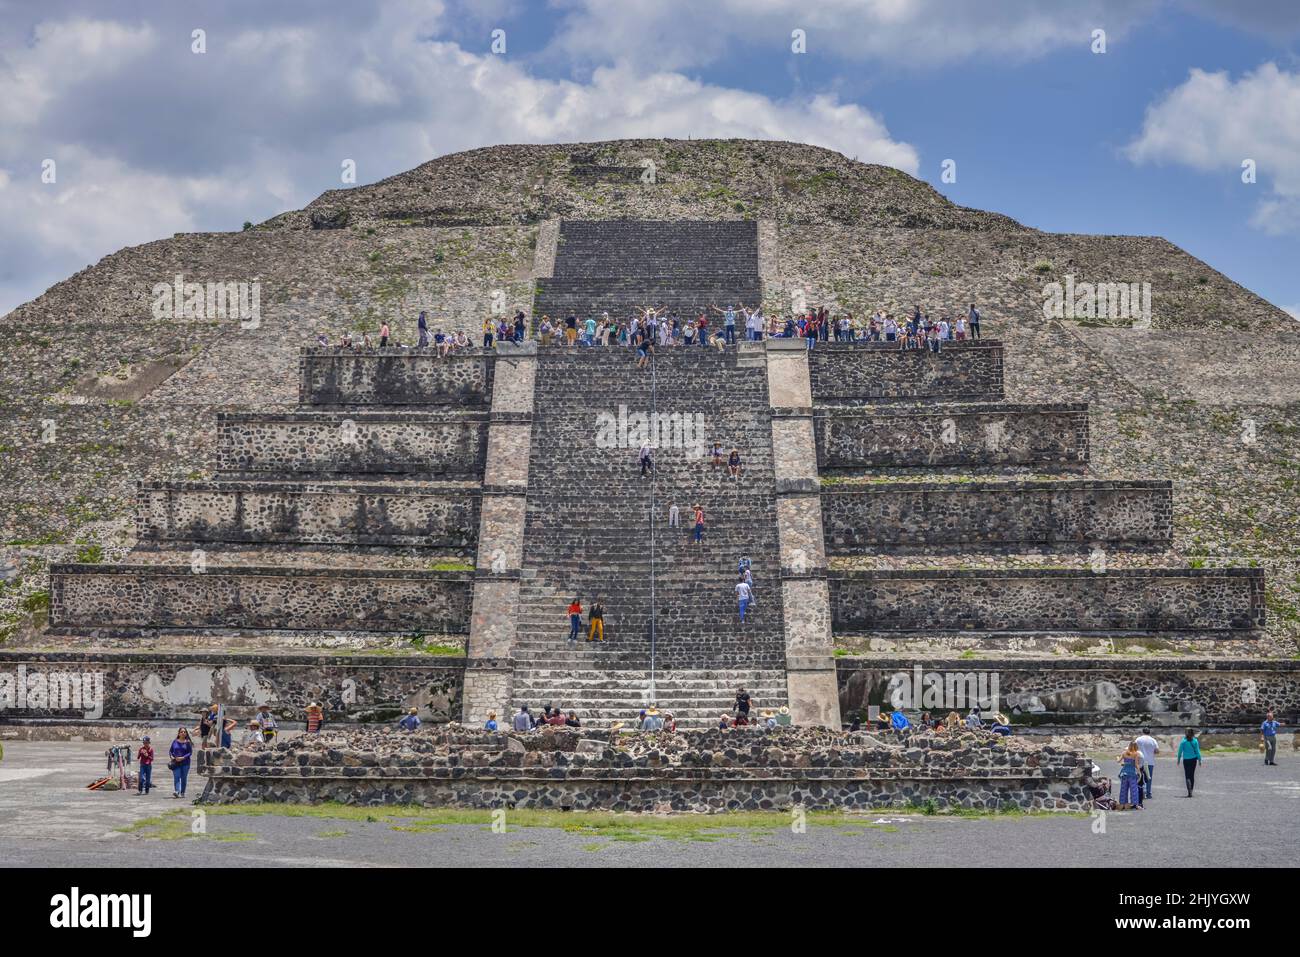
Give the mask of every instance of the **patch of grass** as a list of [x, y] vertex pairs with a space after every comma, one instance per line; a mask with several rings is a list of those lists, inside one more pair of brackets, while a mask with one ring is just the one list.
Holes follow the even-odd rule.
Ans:
[[428, 567], [430, 571], [473, 571], [475, 566], [470, 562], [455, 560], [446, 560], [431, 563]]
[[81, 547], [76, 554], [75, 562], [89, 564], [98, 564], [102, 562], [104, 558], [104, 554], [102, 546], [95, 544], [88, 544]]
[[191, 818], [183, 807], [157, 816], [141, 819], [131, 824], [115, 829], [119, 832], [133, 834], [146, 839], [168, 841], [196, 838], [226, 843], [246, 842], [256, 840], [256, 835], [250, 832], [240, 831], [227, 832], [216, 834], [204, 832], [196, 833], [191, 829]]

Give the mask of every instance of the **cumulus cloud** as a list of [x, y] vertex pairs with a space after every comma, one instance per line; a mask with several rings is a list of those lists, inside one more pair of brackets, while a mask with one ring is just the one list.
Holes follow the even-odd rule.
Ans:
[[1255, 160], [1258, 184], [1241, 188], [1272, 189], [1257, 205], [1250, 224], [1272, 235], [1300, 231], [1300, 74], [1284, 71], [1269, 62], [1235, 80], [1227, 73], [1191, 69], [1188, 79], [1148, 107], [1140, 134], [1124, 150], [1134, 163], [1165, 163], [1185, 166], [1200, 171], [1240, 176], [1244, 160]]
[[[148, 7], [143, 20], [111, 19], [111, 7], [89, 20], [68, 0], [53, 0], [33, 11], [25, 43], [0, 45], [0, 108], [7, 135], [0, 142], [0, 217], [8, 226], [0, 238], [0, 314], [121, 246], [163, 237], [177, 231], [231, 229], [304, 204], [326, 189], [339, 187], [342, 161], [355, 160], [358, 182], [371, 182], [455, 150], [500, 143], [587, 140], [642, 136], [779, 138], [814, 143], [913, 173], [920, 167], [915, 148], [892, 138], [883, 120], [861, 106], [821, 94], [780, 99], [694, 79], [651, 62], [611, 64], [594, 69], [584, 80], [545, 78], [530, 70], [527, 58], [493, 56], [484, 36], [474, 50], [446, 37], [450, 28], [446, 6], [421, 0], [388, 0], [375, 6], [235, 1], [198, 12], [165, 2]], [[48, 157], [58, 163], [55, 183], [41, 182], [41, 162]], [[205, 29], [207, 53], [191, 52], [191, 32]], [[491, 10], [508, 14], [512, 5], [504, 1]]]

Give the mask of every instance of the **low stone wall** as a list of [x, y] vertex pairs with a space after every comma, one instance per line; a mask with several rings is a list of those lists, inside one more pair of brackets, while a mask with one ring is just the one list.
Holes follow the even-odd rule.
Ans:
[[897, 343], [820, 343], [808, 353], [813, 398], [816, 402], [836, 404], [876, 401], [929, 399], [992, 401], [1003, 399], [1003, 344], [994, 340], [946, 344], [938, 355], [926, 350], [901, 350]]
[[983, 467], [1015, 465], [1062, 469], [1083, 469], [1089, 457], [1087, 404], [968, 404], [943, 406], [882, 406], [867, 408], [816, 408], [814, 417], [818, 465], [821, 470], [914, 467]]
[[[198, 710], [219, 701], [233, 718], [246, 719], [265, 703], [281, 721], [302, 722], [307, 704], [320, 703], [327, 721], [389, 721], [415, 706], [424, 721], [444, 722], [460, 718], [464, 659], [422, 656], [195, 654], [138, 653], [0, 652], [0, 725], [16, 721], [39, 721], [86, 725], [173, 718], [191, 721]], [[79, 677], [83, 693], [80, 703], [58, 693], [73, 676]], [[99, 714], [87, 718], [91, 709], [83, 691], [97, 685], [102, 695]], [[16, 689], [26, 688], [20, 699]]]
[[878, 658], [837, 658], [837, 668], [841, 710], [845, 715], [890, 701], [890, 689], [920, 689], [937, 680], [962, 691], [963, 699], [927, 709], [942, 714], [955, 707], [963, 715], [972, 702], [972, 691], [996, 694], [997, 701], [983, 704], [989, 710], [1002, 710], [1012, 718], [1013, 725], [1071, 727], [1083, 729], [1184, 728], [1255, 732], [1269, 709], [1291, 730], [1300, 724], [1300, 660], [1157, 659], [1076, 660], [1014, 658], [997, 660]]
[[572, 731], [523, 735], [464, 731], [456, 726], [408, 735], [387, 730], [297, 739], [269, 748], [203, 751], [198, 768], [208, 779], [202, 803], [337, 801], [356, 805], [415, 804], [480, 808], [528, 808], [651, 812], [858, 808], [910, 806], [933, 800], [939, 807], [1083, 810], [1091, 805], [1086, 787], [1091, 761], [1081, 753], [1050, 747], [1038, 748], [984, 734], [910, 735], [887, 742], [865, 735], [807, 729], [707, 731], [676, 734], [618, 734]]
[[821, 505], [827, 552], [833, 556], [891, 553], [951, 551], [972, 547], [1000, 549], [1104, 547], [1130, 549], [1166, 549], [1172, 546], [1172, 484], [1167, 481], [1061, 481], [1037, 482], [922, 482], [823, 487]]
[[481, 491], [475, 488], [345, 484], [310, 485], [274, 482], [141, 482], [137, 500], [137, 535], [143, 541], [330, 544], [409, 546], [466, 550], [474, 548], [478, 536]]
[[301, 350], [299, 363], [300, 405], [472, 405], [485, 406], [490, 402], [493, 355], [477, 351], [442, 357], [431, 347], [427, 350], [391, 349], [354, 350], [337, 348], [309, 348]]
[[947, 570], [831, 572], [830, 583], [833, 629], [842, 632], [1052, 632], [1081, 633], [1188, 632], [1210, 636], [1227, 636], [1264, 627], [1264, 572], [1260, 569], [1129, 569], [1095, 573], [1087, 569], [1046, 569], [1042, 570]]
[[109, 629], [157, 630], [195, 628], [454, 633], [468, 631], [471, 573], [379, 570], [254, 567], [210, 567], [198, 573], [185, 566], [107, 565], [51, 565], [51, 628], [98, 631]]
[[228, 413], [218, 414], [218, 460], [221, 471], [238, 474], [255, 473], [345, 475], [370, 474], [385, 475], [481, 477], [486, 455], [488, 416], [487, 412], [435, 413], [404, 411], [400, 412], [308, 412], [284, 414]]

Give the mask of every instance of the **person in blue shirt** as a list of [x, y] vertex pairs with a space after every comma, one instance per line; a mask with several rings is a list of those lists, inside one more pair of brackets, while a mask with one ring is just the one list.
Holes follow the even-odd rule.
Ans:
[[1261, 725], [1260, 729], [1265, 751], [1265, 764], [1276, 766], [1276, 740], [1277, 732], [1281, 724], [1274, 719], [1274, 712], [1268, 711]]
[[496, 732], [498, 729], [498, 725], [496, 719], [497, 716], [495, 711], [490, 711], [488, 714], [488, 718], [485, 724], [485, 730]]
[[187, 729], [181, 726], [169, 749], [169, 766], [173, 773], [174, 783], [173, 798], [183, 798], [185, 794], [193, 749], [191, 738]]
[[421, 724], [416, 708], [413, 707], [409, 709], [408, 714], [399, 721], [399, 728], [408, 732], [412, 732], [418, 729]]
[[1187, 790], [1187, 795], [1190, 799], [1193, 795], [1196, 768], [1201, 762], [1202, 756], [1198, 741], [1193, 728], [1187, 728], [1185, 732], [1185, 738], [1180, 741], [1175, 757], [1177, 762], [1182, 764]]
[[900, 735], [910, 729], [910, 723], [904, 712], [900, 709], [895, 709], [890, 716], [890, 725], [893, 730]]

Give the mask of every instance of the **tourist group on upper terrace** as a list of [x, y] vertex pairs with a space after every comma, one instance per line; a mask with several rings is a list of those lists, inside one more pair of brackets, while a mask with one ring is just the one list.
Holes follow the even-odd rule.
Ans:
[[[737, 327], [744, 326], [746, 340], [803, 339], [811, 350], [819, 341], [893, 343], [900, 349], [941, 351], [944, 343], [980, 339], [980, 313], [974, 303], [955, 315], [932, 316], [916, 305], [909, 316], [897, 316], [882, 309], [865, 318], [849, 312], [833, 313], [825, 305], [782, 317], [764, 317], [761, 305], [751, 309], [740, 302], [700, 309], [694, 320], [666, 307], [636, 307], [623, 319], [603, 311], [599, 317], [571, 315], [558, 320], [542, 314], [537, 324], [535, 340], [542, 346], [574, 349], [617, 346], [636, 349], [643, 360], [657, 348], [701, 346], [722, 350], [737, 343]], [[418, 338], [414, 349], [434, 349], [439, 357], [471, 350], [476, 346], [464, 331], [449, 332], [437, 327], [430, 335], [427, 312], [421, 311], [417, 320]], [[528, 321], [523, 311], [517, 311], [513, 317], [490, 317], [483, 320], [481, 347], [486, 351], [498, 343], [528, 341]], [[395, 339], [386, 320], [381, 325], [376, 343], [367, 331], [355, 336], [350, 332], [342, 332], [334, 345], [348, 349], [410, 348]], [[317, 338], [318, 346], [330, 347], [329, 335], [322, 331]]]

